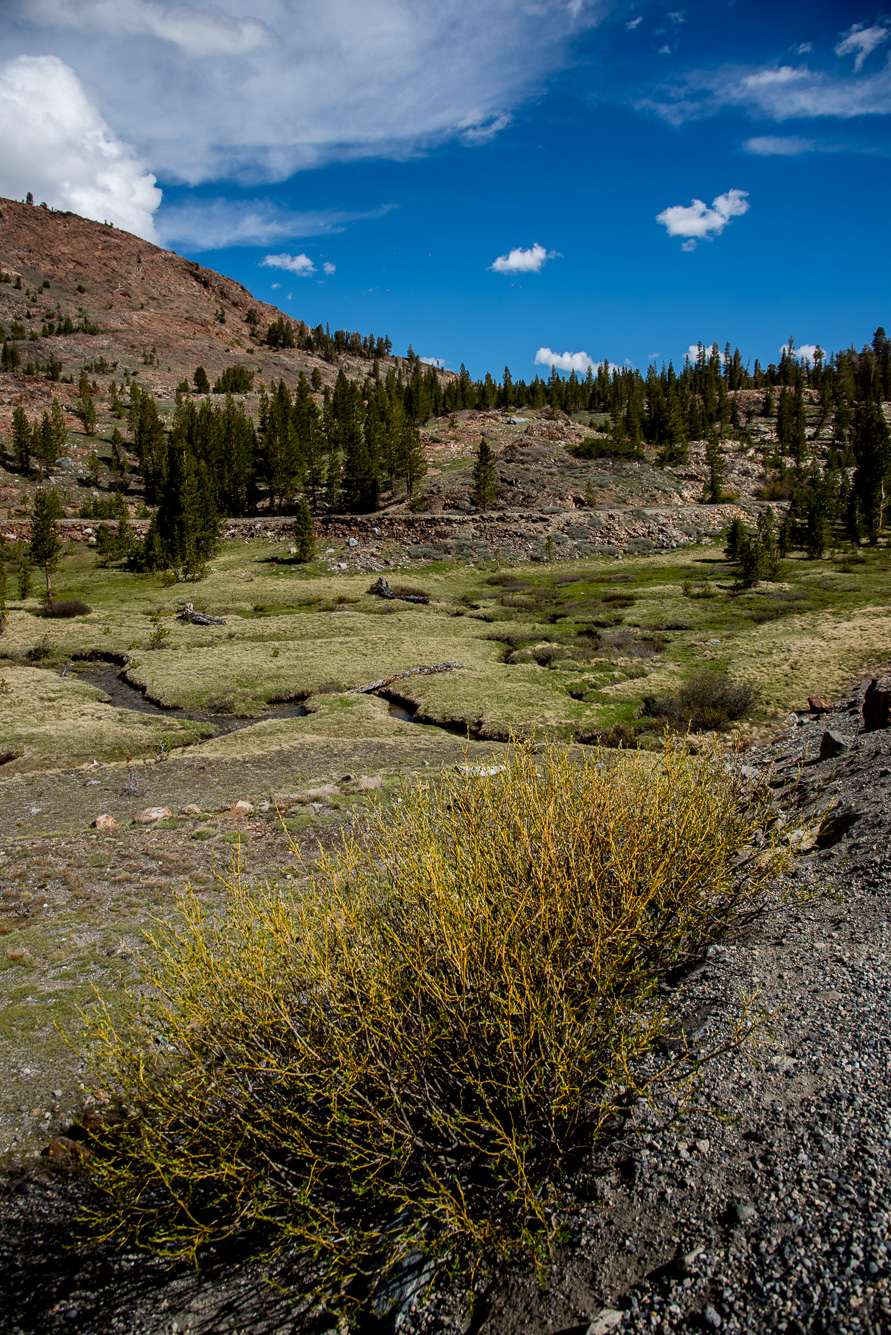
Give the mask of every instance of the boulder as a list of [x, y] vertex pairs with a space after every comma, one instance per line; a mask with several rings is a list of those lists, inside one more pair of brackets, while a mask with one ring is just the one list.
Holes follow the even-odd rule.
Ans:
[[850, 743], [834, 730], [828, 730], [823, 733], [820, 743], [819, 756], [821, 762], [838, 756], [849, 749]]
[[234, 814], [241, 815], [246, 815], [251, 814], [254, 810], [253, 804], [249, 801], [241, 799], [234, 802], [231, 809]]
[[864, 727], [867, 732], [891, 726], [891, 675], [872, 679], [866, 691], [863, 704], [863, 713]]
[[181, 808], [181, 814], [186, 816], [197, 815], [201, 815], [201, 808], [196, 804], [192, 803]]
[[827, 713], [832, 711], [833, 705], [823, 697], [808, 697], [808, 707], [811, 713], [820, 714]]
[[142, 825], [150, 825], [162, 820], [171, 818], [172, 814], [169, 808], [165, 807], [150, 807], [136, 813], [133, 817], [133, 822]]
[[111, 830], [117, 828], [117, 821], [109, 815], [105, 814], [101, 814], [94, 819], [91, 823], [92, 827], [99, 830]]

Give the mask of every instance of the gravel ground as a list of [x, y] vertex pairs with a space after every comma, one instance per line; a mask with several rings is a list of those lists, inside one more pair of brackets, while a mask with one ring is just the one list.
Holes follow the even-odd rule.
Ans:
[[[774, 745], [744, 758], [752, 767], [774, 762], [767, 779], [776, 790], [793, 842], [817, 806], [823, 813], [820, 838], [799, 859], [791, 885], [808, 897], [778, 908], [725, 947], [716, 947], [677, 988], [691, 1042], [709, 1044], [747, 993], [771, 1016], [772, 1037], [751, 1054], [729, 1051], [705, 1067], [697, 1105], [665, 1130], [642, 1108], [635, 1128], [596, 1152], [576, 1183], [578, 1206], [566, 1219], [571, 1234], [542, 1285], [526, 1269], [498, 1274], [469, 1305], [465, 1296], [444, 1284], [413, 1310], [407, 1303], [364, 1323], [363, 1330], [472, 1335], [605, 1335], [606, 1331], [875, 1332], [891, 1330], [891, 1051], [886, 1040], [891, 1026], [891, 864], [886, 853], [891, 826], [891, 728], [864, 734], [860, 720], [864, 685], [824, 717], [796, 720]], [[212, 1258], [200, 1275], [144, 1257], [65, 1250], [73, 1201], [84, 1187], [27, 1173], [9, 1178], [0, 1206], [0, 1332], [140, 1333], [325, 1331], [327, 1324], [288, 1306], [251, 1263], [234, 1255]]]

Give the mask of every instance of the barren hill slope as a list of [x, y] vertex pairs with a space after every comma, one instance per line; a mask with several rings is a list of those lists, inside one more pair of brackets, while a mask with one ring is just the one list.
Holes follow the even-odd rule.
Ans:
[[[40, 375], [28, 378], [27, 389], [32, 400], [48, 399], [56, 386], [44, 377], [54, 357], [61, 365], [60, 374], [77, 376], [82, 366], [102, 359], [115, 364], [118, 382], [125, 370], [137, 375], [143, 388], [171, 396], [180, 380], [191, 380], [197, 366], [204, 366], [211, 382], [229, 365], [241, 361], [265, 381], [282, 378], [292, 388], [302, 371], [308, 378], [317, 367], [324, 383], [333, 383], [341, 364], [349, 375], [363, 375], [371, 364], [360, 355], [318, 355], [295, 348], [273, 349], [261, 341], [271, 323], [283, 318], [299, 332], [307, 328], [270, 304], [256, 300], [242, 284], [116, 228], [69, 214], [4, 199], [0, 201], [0, 321], [8, 334], [18, 324], [23, 367], [31, 360]], [[65, 328], [67, 319], [75, 331], [45, 335], [50, 326]]]

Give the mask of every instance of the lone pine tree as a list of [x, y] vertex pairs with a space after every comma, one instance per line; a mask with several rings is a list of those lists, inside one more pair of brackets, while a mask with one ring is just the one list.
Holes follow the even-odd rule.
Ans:
[[58, 536], [56, 521], [60, 513], [60, 505], [56, 493], [39, 488], [35, 495], [31, 517], [31, 535], [29, 547], [29, 555], [32, 562], [43, 570], [46, 583], [46, 596], [48, 603], [52, 597], [51, 576], [59, 563], [63, 548]]
[[471, 499], [478, 510], [486, 512], [497, 499], [497, 478], [493, 453], [486, 439], [482, 437], [479, 444], [473, 469], [473, 484]]

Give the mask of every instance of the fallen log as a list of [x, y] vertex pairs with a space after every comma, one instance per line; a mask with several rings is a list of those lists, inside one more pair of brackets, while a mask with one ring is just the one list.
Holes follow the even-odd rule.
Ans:
[[446, 662], [425, 667], [417, 668], [394, 674], [390, 676], [350, 690], [346, 693], [355, 694], [373, 693], [378, 690], [385, 688], [398, 681], [420, 675], [432, 675], [462, 668], [465, 666], [457, 662]]
[[191, 603], [187, 603], [183, 609], [179, 614], [180, 619], [199, 625], [226, 625], [225, 619], [212, 616], [206, 613], [196, 611]]
[[400, 600], [418, 604], [425, 604], [429, 603], [428, 595], [420, 594], [399, 593], [394, 591], [387, 580], [382, 576], [369, 588], [368, 593], [392, 600]]

